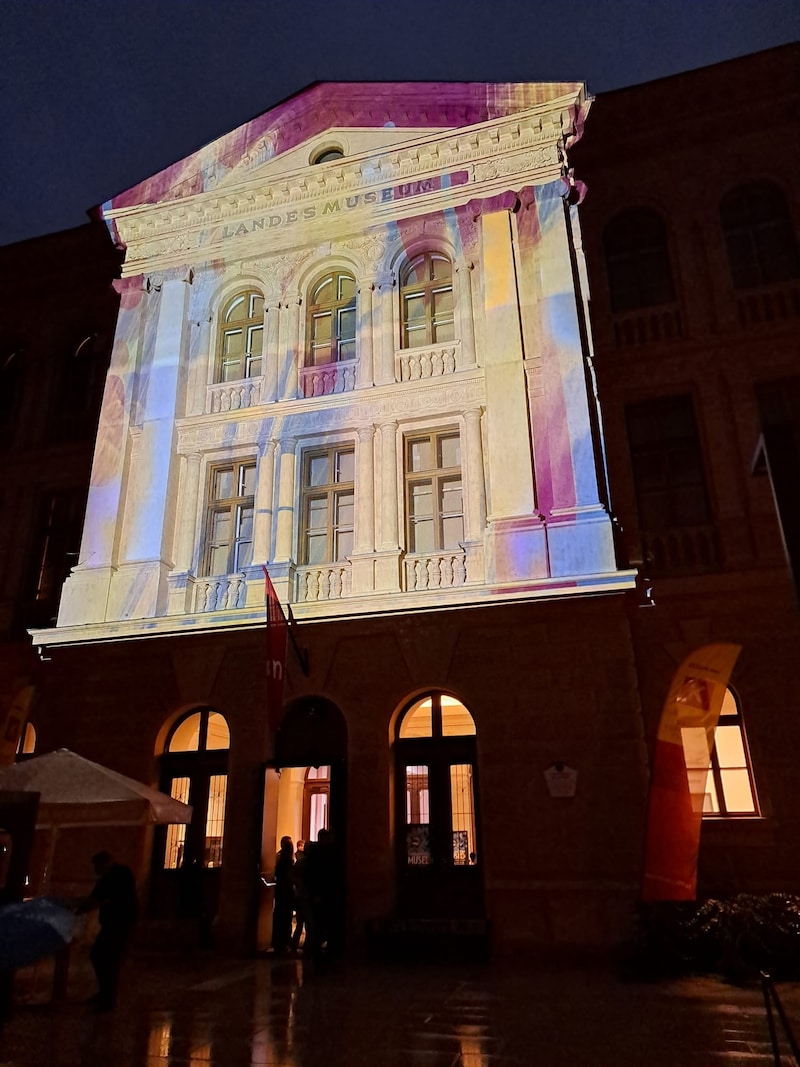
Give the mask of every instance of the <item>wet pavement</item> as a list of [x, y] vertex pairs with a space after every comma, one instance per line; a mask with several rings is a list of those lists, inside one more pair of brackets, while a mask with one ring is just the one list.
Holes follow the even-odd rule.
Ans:
[[[767, 1067], [774, 1064], [761, 988], [730, 986], [714, 976], [686, 977], [650, 983], [621, 982], [615, 970], [595, 961], [579, 967], [544, 962], [449, 965], [351, 962], [332, 973], [315, 974], [300, 960], [235, 960], [200, 954], [189, 956], [139, 956], [128, 963], [117, 1010], [97, 1015], [84, 1001], [94, 990], [86, 959], [73, 962], [66, 998], [57, 1004], [51, 1001], [48, 967], [18, 973], [13, 1017], [5, 1028], [0, 1061], [23, 1067], [256, 1067], [560, 1067]], [[800, 1032], [800, 984], [786, 983], [777, 987], [796, 1032]], [[782, 1064], [792, 1064], [786, 1045]]]

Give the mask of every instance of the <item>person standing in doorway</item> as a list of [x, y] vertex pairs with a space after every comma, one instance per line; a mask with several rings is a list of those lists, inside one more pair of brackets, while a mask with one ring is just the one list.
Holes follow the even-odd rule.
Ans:
[[283, 836], [280, 842], [280, 850], [276, 855], [273, 921], [272, 944], [275, 955], [285, 956], [289, 950], [291, 939], [294, 908], [294, 883], [293, 879], [294, 851], [292, 839], [288, 836]]
[[97, 880], [91, 894], [79, 909], [82, 913], [97, 909], [100, 928], [89, 955], [97, 978], [98, 990], [92, 1001], [97, 1011], [109, 1011], [115, 1007], [121, 967], [138, 914], [138, 902], [135, 878], [130, 868], [115, 861], [109, 852], [104, 850], [97, 853], [91, 859]]

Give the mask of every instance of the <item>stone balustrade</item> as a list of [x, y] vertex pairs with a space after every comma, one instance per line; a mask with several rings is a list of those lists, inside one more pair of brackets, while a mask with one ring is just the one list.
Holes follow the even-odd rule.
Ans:
[[356, 361], [339, 362], [315, 367], [302, 368], [300, 372], [300, 387], [301, 393], [304, 398], [347, 392], [354, 390], [356, 381]]
[[407, 592], [431, 589], [454, 588], [466, 584], [466, 553], [462, 550], [452, 550], [422, 555], [407, 556], [405, 560], [405, 588]]
[[310, 602], [334, 600], [350, 595], [350, 566], [347, 562], [315, 566], [299, 567], [296, 573], [296, 601], [301, 602]]
[[206, 413], [221, 413], [249, 408], [260, 404], [262, 381], [262, 376], [233, 382], [213, 384], [207, 387], [206, 404]]
[[202, 613], [244, 607], [246, 602], [247, 586], [246, 574], [241, 573], [231, 575], [197, 578], [195, 588], [195, 612]]
[[461, 341], [454, 341], [430, 346], [402, 350], [395, 353], [395, 364], [396, 380], [400, 382], [434, 378], [451, 374], [459, 368], [461, 360]]

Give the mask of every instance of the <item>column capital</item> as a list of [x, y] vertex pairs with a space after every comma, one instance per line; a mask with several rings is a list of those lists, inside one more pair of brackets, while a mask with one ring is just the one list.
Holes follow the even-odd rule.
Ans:
[[382, 434], [396, 433], [399, 425], [398, 420], [388, 420], [380, 424], [380, 430]]
[[374, 438], [375, 429], [374, 425], [365, 426], [359, 426], [356, 431], [360, 441], [369, 442]]
[[396, 284], [396, 276], [392, 271], [378, 273], [373, 278], [374, 288], [379, 291], [392, 290]]
[[364, 277], [357, 281], [357, 291], [359, 294], [363, 291], [368, 292], [372, 292], [376, 289], [377, 277], [378, 276], [370, 275]]
[[277, 439], [271, 438], [260, 441], [259, 446], [259, 453], [261, 457], [272, 455], [274, 455], [278, 445]]
[[458, 273], [465, 272], [470, 272], [474, 270], [475, 264], [473, 260], [467, 257], [459, 257], [454, 264], [455, 271]]
[[276, 443], [279, 447], [281, 455], [285, 455], [288, 453], [293, 453], [296, 451], [297, 443], [297, 438], [293, 436], [284, 436], [277, 441]]
[[297, 306], [301, 306], [303, 301], [301, 293], [297, 292], [283, 294], [280, 301], [280, 306], [284, 308], [291, 308]]

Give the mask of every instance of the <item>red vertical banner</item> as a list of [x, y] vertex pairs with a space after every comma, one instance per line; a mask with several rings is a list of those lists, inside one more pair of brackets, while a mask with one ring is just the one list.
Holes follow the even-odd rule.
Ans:
[[264, 566], [265, 584], [266, 618], [267, 630], [267, 711], [270, 730], [274, 734], [277, 730], [281, 720], [287, 652], [287, 620], [282, 608], [267, 570]]
[[728, 683], [741, 646], [715, 643], [698, 649], [683, 661], [673, 678], [662, 711], [654, 752], [648, 808], [642, 893], [642, 901], [694, 900], [696, 896], [698, 858], [703, 807], [715, 731]]

